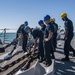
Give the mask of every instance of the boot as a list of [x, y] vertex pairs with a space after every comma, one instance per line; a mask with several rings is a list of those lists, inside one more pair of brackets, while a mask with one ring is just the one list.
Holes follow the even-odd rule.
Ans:
[[66, 58], [62, 58], [61, 61], [70, 61], [69, 58], [70, 57], [64, 57]]

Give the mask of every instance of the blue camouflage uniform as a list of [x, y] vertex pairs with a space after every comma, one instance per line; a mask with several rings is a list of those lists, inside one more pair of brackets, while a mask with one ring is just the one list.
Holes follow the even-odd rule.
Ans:
[[68, 56], [69, 58], [69, 51], [72, 51], [74, 54], [75, 56], [75, 51], [71, 46], [70, 44], [73, 37], [74, 36], [73, 32], [74, 28], [73, 30], [73, 25], [72, 21], [67, 18], [64, 24], [65, 26], [65, 31], [69, 32], [68, 33], [66, 37], [68, 38], [65, 40], [64, 48], [64, 52], [67, 58]]
[[57, 43], [57, 35], [58, 25], [57, 24], [53, 22], [52, 25], [53, 23], [54, 29], [53, 39], [53, 43], [54, 49], [55, 50]]
[[28, 51], [26, 49], [28, 37], [28, 32], [27, 31], [29, 27], [27, 26], [25, 26], [22, 31], [23, 39], [23, 41], [22, 48], [24, 52]]
[[36, 39], [38, 36], [39, 40], [39, 57], [40, 55], [43, 59], [44, 58], [44, 54], [43, 41], [43, 32], [38, 28], [36, 28], [32, 30], [32, 34], [34, 39]]
[[46, 26], [45, 23], [41, 29], [44, 33]]
[[[45, 42], [44, 41], [45, 51], [46, 62], [49, 63], [51, 62], [51, 58], [50, 54], [53, 53], [52, 47], [53, 45], [53, 36], [49, 41]], [[50, 32], [51, 33], [52, 32], [53, 34], [54, 30], [53, 29], [53, 25], [50, 23], [46, 26], [44, 38], [48, 38]]]

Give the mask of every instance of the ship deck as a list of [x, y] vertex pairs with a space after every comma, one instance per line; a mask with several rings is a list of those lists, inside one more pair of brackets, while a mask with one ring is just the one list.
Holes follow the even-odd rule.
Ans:
[[[55, 75], [75, 75], [75, 57], [72, 57], [73, 53], [72, 52], [70, 52], [70, 56], [69, 57], [70, 57], [70, 61], [61, 61], [61, 58], [63, 58], [64, 57], [64, 51], [63, 51], [64, 41], [58, 41], [58, 44], [60, 42], [61, 43], [61, 46], [57, 46], [57, 48], [55, 53], [55, 61], [53, 65], [54, 65], [54, 73], [55, 73]], [[18, 46], [13, 54], [14, 56], [10, 60], [7, 60], [0, 63], [0, 67], [5, 67], [6, 65], [9, 65], [11, 63], [16, 60], [24, 56], [24, 53], [21, 52], [22, 51], [22, 48]], [[28, 61], [28, 60], [30, 57], [26, 57], [26, 58], [24, 57], [24, 59], [20, 61], [16, 64], [11, 67], [8, 68], [8, 69], [2, 72], [0, 72], [0, 75], [6, 75], [12, 71], [13, 71], [13, 69], [18, 68], [18, 66], [21, 66], [24, 62]], [[3, 59], [4, 56], [6, 56], [10, 50], [11, 51], [13, 47], [13, 46], [10, 46], [9, 48], [7, 48], [5, 53], [0, 53], [0, 59]], [[74, 46], [73, 46], [75, 50], [75, 40], [74, 41], [73, 44]], [[15, 54], [16, 52], [18, 52], [18, 54]], [[75, 37], [74, 38], [75, 39]], [[3, 55], [3, 54], [5, 54]], [[15, 75], [16, 73], [14, 75]], [[14, 54], [15, 54], [15, 55]], [[19, 70], [19, 69], [18, 69]], [[12, 74], [11, 75], [12, 75]]]

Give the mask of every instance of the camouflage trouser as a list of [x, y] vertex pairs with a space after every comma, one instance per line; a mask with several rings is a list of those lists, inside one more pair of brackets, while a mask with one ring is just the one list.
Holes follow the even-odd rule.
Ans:
[[71, 46], [70, 44], [73, 37], [74, 36], [72, 36], [68, 37], [65, 41], [64, 48], [64, 53], [66, 57], [69, 57], [69, 51], [72, 51], [74, 54], [75, 51]]
[[40, 55], [43, 59], [44, 57], [44, 51], [43, 40], [43, 35], [42, 33], [39, 39], [39, 57]]
[[44, 42], [45, 54], [46, 62], [49, 63], [51, 59], [50, 53], [51, 54], [52, 53], [51, 48], [52, 50], [52, 43], [50, 42]]
[[26, 49], [28, 37], [26, 36], [23, 37], [23, 42], [22, 47], [23, 51], [28, 51]]

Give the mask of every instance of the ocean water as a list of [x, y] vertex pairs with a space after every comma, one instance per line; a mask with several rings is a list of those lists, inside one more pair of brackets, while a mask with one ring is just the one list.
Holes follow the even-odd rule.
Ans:
[[[15, 37], [16, 39], [16, 33], [6, 33], [5, 42], [7, 43], [11, 43], [12, 42]], [[0, 38], [3, 43], [4, 38], [2, 37], [5, 35], [1, 34], [0, 33]], [[74, 35], [75, 37], [75, 33], [74, 31]]]
[[[6, 33], [5, 38], [5, 43], [9, 43], [13, 41], [14, 38], [16, 38], [16, 33]], [[3, 42], [4, 38], [4, 34], [1, 34], [0, 37], [1, 41]]]

